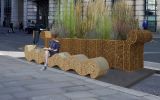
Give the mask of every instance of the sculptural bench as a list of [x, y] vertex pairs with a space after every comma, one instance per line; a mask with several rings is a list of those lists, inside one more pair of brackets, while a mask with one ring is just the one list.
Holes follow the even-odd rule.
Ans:
[[[48, 62], [48, 66], [51, 67], [57, 66], [61, 69], [65, 71], [71, 70], [71, 69], [77, 72], [78, 74], [83, 76], [90, 75], [91, 78], [97, 78], [103, 75], [105, 75], [109, 68], [109, 67], [108, 63], [106, 59], [102, 57], [99, 57], [88, 59], [88, 57], [82, 54], [74, 55], [70, 55], [70, 54], [66, 52], [64, 52], [56, 54], [51, 57], [49, 57]], [[36, 48], [36, 46], [34, 45], [26, 45], [25, 47], [25, 51], [24, 51], [26, 59], [29, 61], [35, 60], [34, 61], [39, 64], [40, 64], [44, 63], [45, 59], [44, 57], [45, 51], [41, 48]]]

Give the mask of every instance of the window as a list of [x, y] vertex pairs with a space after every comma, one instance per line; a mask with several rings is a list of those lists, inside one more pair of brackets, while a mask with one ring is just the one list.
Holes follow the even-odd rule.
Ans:
[[156, 31], [157, 23], [157, 12], [156, 14], [157, 10], [157, 4], [156, 0], [145, 0], [145, 16], [143, 17], [146, 17], [148, 21], [148, 25], [149, 29], [150, 30], [154, 32]]

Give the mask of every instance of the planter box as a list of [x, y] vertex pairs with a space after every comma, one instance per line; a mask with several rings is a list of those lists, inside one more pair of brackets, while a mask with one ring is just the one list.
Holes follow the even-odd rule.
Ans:
[[[89, 39], [77, 39], [61, 38], [59, 39], [61, 46], [60, 51], [63, 52], [68, 52], [72, 55], [81, 54], [83, 54], [89, 57], [90, 58], [98, 57], [102, 56], [102, 57], [106, 58], [109, 63], [110, 68], [121, 69], [119, 70], [128, 71], [134, 71], [139, 70], [144, 68], [144, 47], [144, 43], [149, 42], [152, 38], [152, 33], [148, 31], [142, 30], [134, 30], [129, 33], [127, 40], [107, 40]], [[48, 40], [49, 40], [51, 35], [48, 35], [51, 33], [48, 31], [44, 31], [41, 36], [45, 41], [45, 47], [48, 47]]]
[[89, 57], [90, 58], [98, 57], [101, 56], [106, 58], [109, 63], [110, 68], [121, 69], [119, 70], [128, 71], [134, 71], [138, 70], [143, 69], [144, 65], [143, 63], [144, 61], [144, 43], [148, 42], [152, 39], [152, 35], [149, 31], [139, 30], [134, 30], [130, 32], [127, 40], [107, 40], [89, 39], [71, 39], [63, 38], [59, 39], [61, 46], [60, 51], [63, 52], [68, 52], [73, 55], [78, 54], [83, 54]]

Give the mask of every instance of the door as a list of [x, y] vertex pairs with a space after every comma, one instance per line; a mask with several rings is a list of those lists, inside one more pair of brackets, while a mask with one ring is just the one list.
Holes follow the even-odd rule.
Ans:
[[49, 0], [37, 0], [37, 21], [45, 25], [46, 26], [48, 26], [48, 19], [49, 5]]

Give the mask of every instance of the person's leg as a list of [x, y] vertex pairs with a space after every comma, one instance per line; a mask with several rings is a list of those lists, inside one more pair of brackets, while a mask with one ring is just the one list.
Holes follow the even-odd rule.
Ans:
[[12, 31], [14, 34], [14, 28], [12, 26]]
[[49, 51], [47, 49], [45, 52], [45, 61], [44, 66], [47, 66], [48, 64]]
[[35, 31], [35, 37], [34, 35], [35, 40], [35, 44], [37, 44], [39, 41], [39, 33], [40, 35], [39, 31]]
[[45, 56], [44, 54], [45, 58], [45, 62], [43, 68], [40, 70], [46, 70], [47, 68], [48, 62], [48, 58], [50, 55], [49, 51], [47, 49], [45, 52]]

